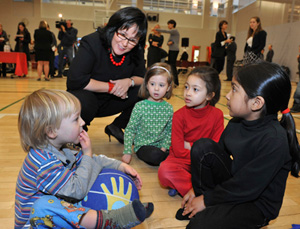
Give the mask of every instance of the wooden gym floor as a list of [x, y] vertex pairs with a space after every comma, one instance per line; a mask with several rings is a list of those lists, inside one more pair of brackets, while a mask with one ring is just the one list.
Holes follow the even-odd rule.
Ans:
[[[15, 78], [11, 79], [9, 73], [7, 78], [0, 78], [0, 150], [0, 228], [5, 229], [14, 227], [14, 206], [15, 184], [19, 170], [26, 155], [22, 150], [20, 145], [17, 124], [18, 113], [25, 96], [40, 88], [49, 88], [66, 90], [66, 78], [53, 79], [49, 82], [45, 81], [36, 81], [37, 77], [36, 70], [30, 71], [26, 78]], [[140, 197], [143, 202], [152, 201], [156, 207], [151, 217], [142, 224], [136, 227], [138, 229], [159, 229], [169, 228], [183, 229], [187, 225], [188, 221], [179, 221], [174, 218], [175, 214], [179, 207], [182, 199], [180, 196], [172, 197], [167, 195], [168, 190], [161, 187], [158, 180], [157, 175], [158, 167], [152, 167], [137, 159], [134, 154], [131, 164], [140, 174], [143, 181], [143, 187], [140, 193]], [[289, 176], [287, 183], [287, 187], [282, 208], [279, 217], [275, 220], [270, 222], [270, 225], [263, 229], [285, 229], [290, 228], [293, 223], [300, 224], [300, 179]], [[93, 152], [96, 154], [103, 154], [117, 159], [121, 159], [123, 146], [114, 139], [109, 143], [108, 137], [104, 132], [104, 127], [112, 122], [115, 117], [108, 117], [106, 118], [98, 118], [94, 120], [89, 128], [89, 133], [93, 146]], [[222, 88], [220, 101], [216, 106], [224, 112], [224, 122], [226, 126], [230, 118], [228, 114], [225, 95], [230, 89], [230, 82], [224, 81], [225, 75], [221, 74]], [[173, 106], [175, 111], [184, 106], [183, 93], [183, 86], [185, 79], [185, 75], [179, 75], [180, 85], [174, 91], [174, 95], [169, 101]], [[298, 138], [300, 135], [300, 113], [294, 116], [298, 130]], [[292, 82], [294, 92], [296, 86], [296, 82]], [[290, 107], [291, 107], [293, 100], [290, 100]]]

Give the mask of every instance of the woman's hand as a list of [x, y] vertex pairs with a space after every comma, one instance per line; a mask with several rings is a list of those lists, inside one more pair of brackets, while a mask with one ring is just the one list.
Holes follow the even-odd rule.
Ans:
[[136, 171], [135, 169], [134, 169], [129, 165], [125, 163], [121, 163], [120, 168], [119, 166], [119, 170], [129, 175], [133, 180], [138, 190], [140, 190], [142, 186], [142, 181], [140, 176]]
[[158, 42], [153, 41], [152, 44], [152, 46], [158, 47]]
[[114, 80], [110, 80], [110, 82], [114, 84], [114, 86], [110, 93], [111, 94], [112, 94], [123, 99], [125, 99], [127, 97], [127, 93], [129, 88], [131, 85], [131, 80], [130, 78], [126, 78], [124, 79]]
[[193, 200], [184, 207], [183, 216], [189, 214], [189, 216], [187, 217], [191, 218], [196, 214], [201, 211], [205, 209], [206, 207], [204, 203], [204, 196], [202, 195], [194, 198], [193, 199]]
[[89, 137], [86, 131], [84, 129], [80, 134], [80, 139], [79, 139], [81, 146], [83, 154], [88, 156], [92, 157], [92, 155], [91, 142]]

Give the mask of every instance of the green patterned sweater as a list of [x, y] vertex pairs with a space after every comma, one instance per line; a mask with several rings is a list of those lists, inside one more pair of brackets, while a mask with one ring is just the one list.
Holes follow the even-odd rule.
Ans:
[[124, 154], [132, 154], [132, 144], [134, 144], [134, 152], [136, 152], [139, 148], [143, 146], [148, 145], [154, 146], [160, 148], [165, 147], [163, 148], [169, 149], [171, 142], [171, 131], [172, 125], [173, 109], [172, 105], [165, 101], [159, 102], [155, 102], [147, 100], [144, 100], [137, 103], [136, 104], [132, 112], [129, 123], [125, 129], [124, 142]]

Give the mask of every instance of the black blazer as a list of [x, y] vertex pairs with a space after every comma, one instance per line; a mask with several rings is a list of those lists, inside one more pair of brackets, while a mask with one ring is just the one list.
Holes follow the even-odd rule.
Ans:
[[52, 41], [53, 43], [52, 33], [45, 28], [39, 28], [41, 29], [36, 29], [34, 35], [35, 44], [34, 48], [36, 49], [43, 50], [49, 50], [50, 52]]
[[245, 53], [248, 49], [251, 51], [256, 54], [260, 54], [262, 49], [264, 49], [266, 42], [267, 33], [263, 30], [254, 35], [253, 40], [252, 47], [250, 48], [247, 43], [247, 41], [244, 50]]
[[212, 47], [212, 57], [215, 58], [225, 58], [226, 54], [225, 45], [223, 46], [222, 47], [221, 42], [227, 40], [227, 34], [225, 31], [225, 38], [223, 35], [220, 29], [216, 34], [215, 42], [214, 43], [214, 47]]

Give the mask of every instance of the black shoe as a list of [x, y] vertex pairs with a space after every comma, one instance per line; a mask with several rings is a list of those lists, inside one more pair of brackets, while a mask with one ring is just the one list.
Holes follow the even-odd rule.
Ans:
[[189, 216], [188, 218], [189, 215], [187, 215], [183, 216], [182, 214], [184, 210], [183, 208], [180, 208], [177, 212], [175, 216], [176, 219], [179, 220], [190, 220]]
[[290, 110], [291, 113], [299, 113], [300, 111], [300, 104], [294, 103], [292, 108]]
[[226, 79], [223, 81], [231, 81], [231, 79]]
[[57, 75], [52, 76], [55, 78], [62, 78], [62, 74], [59, 74]]
[[111, 140], [110, 136], [112, 135], [114, 137], [122, 144], [124, 144], [124, 134], [121, 128], [120, 128], [113, 124], [112, 124], [105, 126], [105, 132], [109, 137], [109, 141], [111, 141]]

